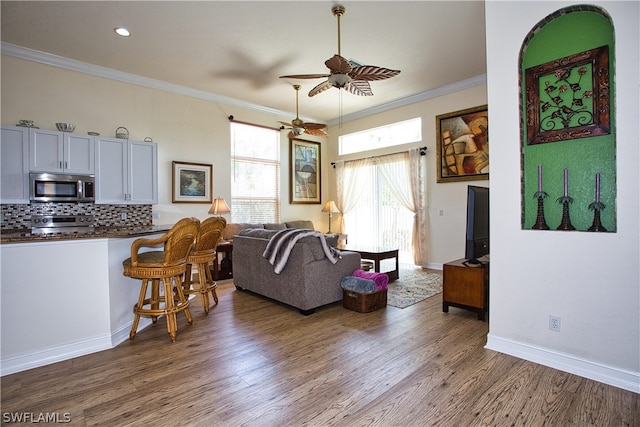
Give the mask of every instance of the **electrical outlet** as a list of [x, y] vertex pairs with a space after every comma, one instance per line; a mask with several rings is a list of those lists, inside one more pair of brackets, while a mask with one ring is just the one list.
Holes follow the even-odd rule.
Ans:
[[561, 319], [559, 316], [549, 315], [549, 330], [557, 332], [560, 332], [561, 328]]
[[155, 219], [159, 219], [160, 217], [159, 213], [157, 212], [153, 212], [152, 214], [152, 218]]
[[126, 220], [127, 218], [127, 214], [126, 212], [122, 212], [121, 214], [121, 218], [122, 220]]
[[443, 209], [439, 209], [438, 214], [440, 216], [444, 216], [444, 211]]

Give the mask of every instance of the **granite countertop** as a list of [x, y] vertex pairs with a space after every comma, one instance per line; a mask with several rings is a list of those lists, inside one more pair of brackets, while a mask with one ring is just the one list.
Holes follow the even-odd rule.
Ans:
[[0, 232], [0, 243], [20, 243], [50, 241], [59, 241], [85, 239], [108, 238], [124, 238], [142, 236], [152, 234], [163, 233], [171, 229], [172, 225], [156, 225], [123, 227], [87, 227], [87, 229], [78, 232], [66, 234], [44, 234], [32, 233], [30, 229], [22, 229], [4, 230]]

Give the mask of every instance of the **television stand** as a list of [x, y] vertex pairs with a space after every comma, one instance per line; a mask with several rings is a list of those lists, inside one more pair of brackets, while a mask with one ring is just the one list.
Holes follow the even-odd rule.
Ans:
[[449, 312], [449, 306], [461, 308], [473, 311], [478, 314], [478, 320], [485, 321], [488, 310], [489, 280], [489, 264], [468, 264], [466, 259], [461, 259], [446, 263], [443, 265], [443, 312]]

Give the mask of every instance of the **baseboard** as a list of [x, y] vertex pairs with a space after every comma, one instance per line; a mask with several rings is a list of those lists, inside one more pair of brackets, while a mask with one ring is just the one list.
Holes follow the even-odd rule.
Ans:
[[[51, 364], [60, 362], [93, 353], [110, 349], [129, 339], [129, 332], [133, 323], [129, 323], [118, 330], [106, 336], [96, 337], [81, 341], [51, 348], [44, 350], [3, 358], [0, 363], [0, 376], [8, 375]], [[152, 324], [150, 319], [144, 318], [140, 320], [138, 331], [143, 329]]]
[[488, 334], [486, 348], [556, 369], [606, 384], [640, 394], [640, 372], [633, 372], [593, 362], [537, 346], [522, 343]]
[[110, 336], [106, 335], [105, 336], [97, 337], [44, 350], [3, 358], [2, 357], [0, 375], [3, 376], [47, 365], [63, 361], [85, 355], [101, 351], [111, 348], [111, 341]]

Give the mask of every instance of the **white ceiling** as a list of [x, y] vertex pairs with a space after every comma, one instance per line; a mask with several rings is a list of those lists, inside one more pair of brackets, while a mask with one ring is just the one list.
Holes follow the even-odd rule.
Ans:
[[[340, 115], [340, 104], [345, 117], [417, 97], [484, 76], [486, 72], [484, 1], [96, 1], [1, 1], [1, 39], [5, 47], [7, 43], [234, 99], [292, 114], [281, 119], [290, 120], [295, 117], [295, 93], [291, 85], [300, 83], [300, 118], [331, 123]], [[334, 4], [341, 4], [347, 8], [341, 20], [341, 52], [344, 57], [365, 64], [401, 70], [401, 74], [388, 80], [371, 82], [374, 97], [360, 97], [333, 88], [310, 98], [306, 94], [323, 79], [295, 80], [279, 79], [280, 75], [328, 72], [323, 62], [337, 53], [337, 21], [330, 11]], [[133, 34], [128, 39], [117, 36], [112, 29], [120, 26], [127, 27]]]

